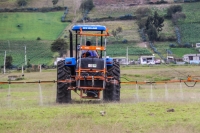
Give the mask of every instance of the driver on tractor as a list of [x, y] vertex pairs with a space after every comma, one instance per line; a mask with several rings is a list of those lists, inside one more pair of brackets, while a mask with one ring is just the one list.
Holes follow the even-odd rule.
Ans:
[[[94, 50], [83, 50], [82, 52], [82, 56], [83, 58], [86, 57], [98, 57], [98, 53]], [[91, 46], [91, 42], [89, 41], [87, 41], [86, 44], [86, 46]]]

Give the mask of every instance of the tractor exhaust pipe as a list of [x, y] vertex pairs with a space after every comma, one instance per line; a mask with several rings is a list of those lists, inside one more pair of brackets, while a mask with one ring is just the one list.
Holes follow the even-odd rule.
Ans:
[[70, 43], [70, 57], [73, 57], [73, 36], [71, 31], [69, 29], [69, 33]]

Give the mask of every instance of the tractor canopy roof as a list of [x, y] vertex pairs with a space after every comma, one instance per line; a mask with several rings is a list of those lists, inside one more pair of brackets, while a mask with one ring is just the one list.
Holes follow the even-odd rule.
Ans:
[[79, 31], [80, 29], [81, 27], [82, 29], [82, 31], [105, 31], [106, 29], [106, 27], [101, 25], [74, 25], [72, 28], [73, 31]]

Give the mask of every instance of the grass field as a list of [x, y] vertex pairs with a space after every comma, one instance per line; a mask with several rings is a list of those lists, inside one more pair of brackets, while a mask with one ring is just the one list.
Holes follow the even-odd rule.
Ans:
[[146, 55], [152, 55], [151, 51], [149, 49], [145, 48], [141, 48], [136, 46], [132, 44], [111, 44], [107, 45], [107, 55], [112, 56], [110, 57], [123, 56], [125, 57], [126, 56], [127, 48], [128, 46], [128, 52], [129, 56], [133, 55], [137, 56]]
[[[121, 92], [121, 99], [120, 103], [106, 103], [102, 101], [79, 100], [78, 94], [72, 93], [73, 102], [70, 104], [63, 105], [55, 103], [56, 93], [56, 86], [55, 82], [50, 84], [20, 84], [0, 85], [0, 128], [1, 132], [31, 132], [38, 133], [42, 132], [46, 133], [50, 132], [61, 133], [67, 132], [78, 133], [76, 132], [82, 133], [86, 132], [90, 133], [94, 132], [115, 133], [120, 133], [124, 132], [131, 133], [196, 133], [200, 132], [199, 114], [200, 110], [199, 101], [200, 92], [199, 89], [200, 85], [198, 82], [193, 88], [185, 86], [183, 82], [180, 89], [180, 83], [170, 84], [153, 84], [151, 87], [151, 84], [139, 85], [137, 89], [135, 85], [122, 85]], [[132, 80], [142, 81], [152, 77], [149, 80], [155, 77], [171, 77], [168, 79], [174, 79], [175, 76], [181, 76], [186, 78], [187, 75], [199, 75], [198, 66], [161, 66], [163, 65], [150, 67], [146, 66], [137, 66], [121, 67], [121, 77], [126, 77]], [[56, 70], [43, 70], [42, 73], [37, 72], [29, 73], [25, 73], [25, 81], [50, 80], [56, 80]], [[8, 74], [4, 75], [0, 74], [0, 81], [6, 81]], [[21, 72], [13, 72], [8, 75], [19, 75]], [[107, 111], [104, 116], [100, 116], [100, 111]], [[174, 109], [174, 112], [169, 112], [168, 109]], [[40, 94], [40, 89], [42, 90]]]
[[[171, 57], [172, 56], [174, 56], [176, 58], [181, 58], [184, 56], [182, 55], [189, 54], [196, 54], [198, 53], [198, 49], [192, 48], [170, 48], [169, 46], [170, 44], [174, 44], [177, 45], [176, 42], [157, 42], [156, 41], [155, 46], [159, 52], [161, 52], [164, 57], [168, 56], [167, 55], [167, 53], [166, 49], [170, 50], [172, 53]], [[169, 52], [168, 55], [170, 55]]]
[[0, 40], [35, 40], [39, 37], [43, 40], [55, 40], [60, 35], [63, 30], [68, 24], [69, 23], [62, 23], [60, 19], [63, 13], [64, 12], [50, 12], [46, 13], [0, 13], [0, 36]]

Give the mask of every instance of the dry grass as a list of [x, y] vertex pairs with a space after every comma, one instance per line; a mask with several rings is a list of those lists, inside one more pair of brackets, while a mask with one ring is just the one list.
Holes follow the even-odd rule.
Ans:
[[[126, 40], [131, 41], [139, 42], [140, 41], [140, 37], [137, 31], [138, 27], [136, 23], [136, 21], [108, 21], [106, 22], [95, 22], [91, 23], [93, 22], [87, 23], [88, 24], [105, 25], [108, 29], [110, 34], [112, 30], [116, 30], [119, 26], [120, 27], [122, 28], [122, 32], [117, 35], [120, 36], [124, 39], [128, 39]], [[112, 37], [107, 38], [110, 40], [115, 39]]]
[[[52, 1], [48, 0], [28, 0], [27, 8], [28, 7], [33, 7], [37, 8], [48, 7], [53, 7]], [[18, 7], [17, 2], [16, 4], [17, 0], [0, 0], [0, 8], [14, 8]], [[74, 6], [74, 2], [71, 0], [59, 0], [57, 4], [56, 5], [56, 6], [60, 6], [64, 7], [62, 6], [72, 7]]]
[[161, 81], [162, 78], [166, 78], [170, 80], [174, 80], [187, 79], [187, 76], [190, 75], [196, 76], [200, 75], [200, 74], [199, 70], [198, 72], [199, 66], [193, 65], [184, 66], [168, 65], [161, 65], [147, 66], [145, 65], [141, 66], [137, 66], [137, 65], [133, 67], [125, 67], [125, 69], [121, 72], [121, 76], [126, 77], [130, 77], [130, 80], [136, 81], [155, 81], [152, 79], [159, 78], [160, 78]]

